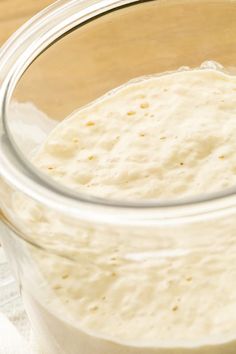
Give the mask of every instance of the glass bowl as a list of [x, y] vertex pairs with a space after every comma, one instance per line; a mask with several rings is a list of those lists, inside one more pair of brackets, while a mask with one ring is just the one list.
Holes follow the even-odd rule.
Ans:
[[1, 238], [20, 288], [25, 307], [40, 344], [47, 354], [120, 354], [153, 353], [157, 354], [184, 353], [206, 354], [234, 353], [236, 349], [234, 322], [236, 326], [236, 300], [233, 289], [236, 272], [235, 219], [235, 187], [218, 193], [181, 200], [142, 202], [120, 202], [77, 193], [54, 182], [35, 168], [31, 162], [31, 157], [53, 128], [74, 110], [87, 104], [112, 89], [135, 77], [176, 70], [183, 66], [194, 68], [209, 60], [221, 63], [227, 71], [234, 74], [236, 58], [236, 2], [221, 0], [216, 1], [192, 0], [115, 1], [111, 0], [91, 1], [61, 0], [41, 12], [15, 33], [2, 49], [0, 55], [0, 75], [1, 79], [0, 102], [1, 111], [0, 130], [0, 214], [4, 228]]

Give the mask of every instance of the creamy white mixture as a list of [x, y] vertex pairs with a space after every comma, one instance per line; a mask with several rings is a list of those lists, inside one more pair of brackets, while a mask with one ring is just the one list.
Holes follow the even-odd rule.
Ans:
[[[33, 251], [35, 261], [47, 284], [50, 284], [51, 298], [47, 300], [48, 306], [57, 304], [58, 320], [51, 312], [39, 307], [39, 313], [60, 345], [63, 354], [105, 354], [196, 353], [233, 354], [236, 350], [236, 343], [229, 342], [236, 337], [236, 247], [234, 222], [225, 220], [198, 225], [190, 225], [170, 230], [111, 230], [91, 225], [80, 229], [75, 225], [62, 225], [59, 220], [50, 221], [40, 208], [15, 197], [15, 207], [21, 215], [22, 222], [29, 226], [33, 235], [39, 237], [44, 235], [46, 246], [54, 245], [57, 251], [64, 247], [66, 255], [77, 261], [72, 262], [50, 254]], [[74, 190], [109, 198], [143, 200], [158, 198], [174, 198], [215, 191], [236, 185], [236, 78], [219, 70], [207, 69], [188, 70], [146, 78], [127, 84], [81, 110], [75, 112], [52, 132], [34, 159], [35, 164], [54, 179]], [[98, 338], [103, 338], [102, 344], [97, 342]], [[35, 310], [38, 303], [32, 300]], [[173, 349], [162, 350], [163, 346]], [[66, 244], [67, 236], [70, 242]]]
[[235, 137], [236, 121], [236, 78], [215, 70], [204, 70], [183, 71], [144, 79], [135, 83], [130, 83], [83, 109], [74, 113], [56, 128], [43, 146], [35, 161], [38, 167], [58, 181], [77, 191], [81, 191], [104, 197], [123, 199], [144, 199], [176, 197], [216, 191], [236, 184], [236, 141]]

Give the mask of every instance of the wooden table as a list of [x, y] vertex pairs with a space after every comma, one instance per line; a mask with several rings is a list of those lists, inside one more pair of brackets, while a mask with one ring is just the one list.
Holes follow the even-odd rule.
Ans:
[[[160, 72], [177, 69], [182, 66], [196, 67], [206, 60], [214, 60], [220, 62], [227, 68], [236, 69], [236, 10], [235, 1], [201, 0], [193, 0], [185, 1], [180, 5], [177, 0], [151, 2], [121, 10], [98, 19], [81, 27], [52, 46], [38, 58], [24, 75], [13, 97], [19, 101], [31, 101], [41, 110], [51, 117], [57, 119], [62, 119], [77, 108], [93, 100], [109, 90], [135, 77]], [[53, 2], [53, 0], [0, 0], [0, 45], [23, 23], [34, 14]]]
[[53, 0], [0, 0], [0, 45], [2, 45], [12, 33], [32, 16], [39, 11], [53, 2]]

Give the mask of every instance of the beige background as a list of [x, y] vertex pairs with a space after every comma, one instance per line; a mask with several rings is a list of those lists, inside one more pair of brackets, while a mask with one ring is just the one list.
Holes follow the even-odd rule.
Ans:
[[54, 1], [50, 0], [0, 0], [0, 45], [4, 43], [11, 34], [20, 26], [25, 22], [34, 14]]
[[[18, 101], [30, 101], [49, 116], [58, 120], [62, 119], [79, 107], [93, 100], [113, 88], [131, 79], [139, 76], [177, 69], [182, 66], [196, 67], [206, 60], [214, 60], [219, 62], [228, 69], [236, 71], [236, 2], [229, 0], [182, 0], [180, 5], [176, 0], [150, 2], [117, 11], [91, 22], [66, 36], [44, 52], [28, 69], [18, 84], [13, 97]], [[21, 25], [34, 14], [53, 2], [53, 0], [0, 0], [0, 45]]]

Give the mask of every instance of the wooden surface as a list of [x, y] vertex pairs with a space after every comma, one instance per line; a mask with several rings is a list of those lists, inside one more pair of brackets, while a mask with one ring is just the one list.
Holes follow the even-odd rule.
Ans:
[[2, 45], [13, 32], [31, 17], [36, 13], [53, 2], [53, 0], [0, 0], [0, 45]]
[[[206, 60], [214, 60], [220, 63], [226, 68], [236, 71], [236, 2], [228, 0], [169, 0], [167, 1], [151, 1], [110, 13], [80, 27], [55, 43], [33, 62], [20, 80], [14, 93], [14, 99], [21, 102], [30, 101], [49, 116], [58, 120], [62, 119], [79, 107], [90, 102], [110, 90], [135, 77], [156, 73], [175, 70], [182, 66], [196, 67]], [[34, 14], [53, 2], [53, 0], [0, 0], [0, 44], [23, 23]]]

